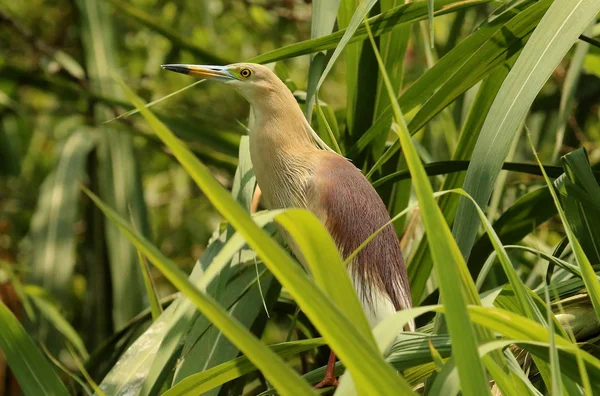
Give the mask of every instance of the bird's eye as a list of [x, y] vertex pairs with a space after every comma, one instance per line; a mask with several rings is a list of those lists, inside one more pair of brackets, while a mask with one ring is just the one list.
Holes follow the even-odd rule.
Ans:
[[252, 73], [250, 69], [246, 68], [245, 68], [240, 71], [240, 73], [241, 77], [246, 78], [250, 77]]

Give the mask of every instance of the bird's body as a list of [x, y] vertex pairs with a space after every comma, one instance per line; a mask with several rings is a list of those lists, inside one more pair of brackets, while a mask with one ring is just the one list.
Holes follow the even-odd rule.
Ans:
[[[231, 84], [251, 105], [254, 120], [249, 127], [250, 153], [257, 182], [262, 192], [264, 202], [268, 209], [293, 208], [307, 208], [325, 225], [337, 245], [341, 255], [345, 259], [372, 234], [391, 219], [381, 199], [369, 182], [353, 164], [327, 147], [311, 128], [292, 94], [282, 81], [269, 68], [254, 64], [235, 64], [224, 67], [181, 65], [166, 65], [165, 68], [183, 73], [221, 80]], [[399, 242], [393, 227], [389, 225], [369, 242], [349, 265], [348, 270], [371, 327], [398, 310], [410, 308], [412, 304], [406, 271]], [[328, 364], [327, 379], [320, 384], [332, 384], [334, 356]], [[289, 245], [301, 262], [302, 257], [292, 240], [288, 239]]]
[[[274, 76], [273, 89], [268, 91], [258, 100], [251, 101], [254, 120], [249, 127], [250, 152], [255, 174], [267, 208], [274, 209], [295, 207], [308, 209], [319, 218], [331, 234], [344, 259], [373, 233], [390, 220], [386, 207], [368, 181], [352, 163], [336, 153], [318, 148], [313, 139], [312, 130], [292, 94], [280, 80]], [[388, 226], [382, 232], [366, 245], [349, 266], [350, 275], [372, 328], [383, 319], [401, 309], [409, 308], [411, 304], [406, 272], [398, 239], [392, 226]], [[302, 261], [301, 254], [295, 247], [293, 241], [288, 242], [297, 257]]]

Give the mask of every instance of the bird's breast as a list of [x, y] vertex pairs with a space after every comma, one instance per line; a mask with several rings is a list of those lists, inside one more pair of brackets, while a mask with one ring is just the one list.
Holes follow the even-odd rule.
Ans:
[[306, 185], [312, 173], [312, 167], [308, 158], [310, 153], [305, 153], [300, 149], [291, 152], [280, 147], [274, 147], [256, 142], [251, 139], [250, 144], [251, 159], [258, 184], [262, 192], [264, 202], [268, 209], [294, 208], [306, 208]]

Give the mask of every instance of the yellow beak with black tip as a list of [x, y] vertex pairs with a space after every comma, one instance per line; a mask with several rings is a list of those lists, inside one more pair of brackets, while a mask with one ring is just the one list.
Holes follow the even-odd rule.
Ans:
[[180, 64], [169, 64], [165, 65], [161, 65], [162, 68], [168, 70], [192, 76], [194, 76], [206, 79], [221, 80], [229, 80], [234, 79], [233, 75], [227, 70], [227, 66], [214, 66], [202, 65]]

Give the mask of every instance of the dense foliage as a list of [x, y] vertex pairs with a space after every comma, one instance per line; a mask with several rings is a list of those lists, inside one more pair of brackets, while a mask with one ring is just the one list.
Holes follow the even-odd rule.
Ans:
[[[600, 183], [600, 50], [597, 0], [445, 0], [406, 2], [399, 0], [206, 0], [202, 1], [104, 0], [36, 1], [0, 4], [0, 352], [0, 394], [212, 395], [307, 394], [322, 379], [330, 345], [339, 356], [338, 375], [348, 368], [335, 394], [507, 394], [600, 394]], [[415, 309], [399, 313], [370, 332], [334, 243], [317, 219], [305, 210], [251, 211], [255, 187], [246, 134], [248, 104], [225, 86], [163, 71], [161, 63], [226, 64], [241, 61], [269, 64], [292, 91], [321, 138], [362, 170], [386, 203], [406, 257]], [[307, 276], [281, 243], [274, 222], [287, 229], [308, 258], [311, 276]], [[418, 332], [398, 332], [414, 317]]]

